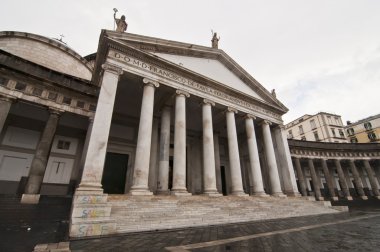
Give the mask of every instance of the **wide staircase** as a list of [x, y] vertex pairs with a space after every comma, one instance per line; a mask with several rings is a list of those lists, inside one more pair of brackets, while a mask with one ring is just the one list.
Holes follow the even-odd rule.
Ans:
[[112, 204], [111, 217], [116, 220], [116, 233], [122, 233], [157, 230], [190, 227], [243, 222], [268, 219], [283, 218], [310, 215], [336, 213], [340, 212], [330, 207], [330, 202], [322, 202], [312, 201], [302, 198], [281, 198], [269, 197], [265, 198], [251, 197], [238, 197], [230, 196], [218, 197], [196, 196], [185, 197], [163, 196], [143, 196], [109, 195], [108, 200], [108, 204]]

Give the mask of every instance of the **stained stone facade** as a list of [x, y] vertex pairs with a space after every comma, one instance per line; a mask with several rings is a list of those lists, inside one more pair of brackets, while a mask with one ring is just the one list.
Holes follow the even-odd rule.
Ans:
[[[291, 153], [281, 117], [288, 109], [221, 49], [177, 42], [131, 34], [102, 30], [97, 52], [84, 58], [60, 42], [32, 34], [16, 32], [0, 32], [0, 192], [22, 194], [22, 203], [37, 204], [41, 195], [73, 195], [70, 237], [96, 236], [118, 233], [245, 221], [266, 218], [275, 218], [334, 212], [325, 202], [306, 202], [301, 199], [291, 158], [298, 154]], [[313, 178], [319, 175], [314, 167]]]

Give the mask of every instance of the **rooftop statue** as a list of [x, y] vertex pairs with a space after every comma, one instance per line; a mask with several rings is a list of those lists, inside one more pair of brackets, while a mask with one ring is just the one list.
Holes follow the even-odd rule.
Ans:
[[116, 14], [118, 10], [116, 8], [112, 9], [114, 10], [114, 18], [116, 25], [116, 31], [119, 32], [125, 32], [127, 29], [128, 24], [127, 24], [125, 20], [125, 16], [123, 14], [120, 19], [116, 18]]
[[217, 33], [215, 31], [215, 33], [212, 31], [213, 36], [211, 41], [212, 43], [212, 48], [218, 49], [218, 42], [220, 39], [220, 37], [217, 37]]

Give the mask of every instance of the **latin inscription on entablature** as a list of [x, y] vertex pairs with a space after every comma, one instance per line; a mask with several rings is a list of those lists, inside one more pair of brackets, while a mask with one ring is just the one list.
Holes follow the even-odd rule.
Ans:
[[250, 103], [246, 101], [236, 97], [228, 94], [223, 91], [201, 84], [195, 81], [168, 70], [162, 68], [158, 66], [143, 61], [134, 57], [127, 55], [112, 50], [109, 54], [110, 57], [126, 64], [134, 67], [157, 75], [171, 80], [183, 85], [208, 94], [222, 99], [237, 105], [266, 115], [276, 119], [281, 120], [281, 115], [278, 114], [271, 111]]

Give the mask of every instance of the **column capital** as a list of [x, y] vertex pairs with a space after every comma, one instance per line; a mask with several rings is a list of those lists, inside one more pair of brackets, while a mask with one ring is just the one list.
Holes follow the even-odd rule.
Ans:
[[51, 107], [49, 107], [48, 110], [50, 114], [53, 114], [58, 116], [62, 115], [65, 111], [64, 110]]
[[281, 129], [279, 130], [285, 130], [285, 126], [283, 124], [279, 124], [274, 127]]
[[232, 107], [227, 107], [226, 112], [232, 112], [236, 114], [238, 113], [238, 110]]
[[202, 104], [203, 105], [208, 105], [215, 106], [215, 102], [212, 101], [208, 99], [203, 99]]
[[251, 114], [246, 114], [245, 117], [245, 119], [249, 119], [256, 120], [257, 117]]
[[262, 120], [260, 123], [260, 125], [264, 125], [265, 124], [270, 126], [271, 125], [273, 124], [269, 121], [267, 120]]
[[105, 71], [107, 71], [119, 76], [123, 73], [123, 69], [118, 66], [107, 63], [103, 63], [105, 64], [102, 64], [102, 69]]
[[191, 96], [190, 95], [188, 92], [181, 90], [177, 89], [179, 90], [176, 90], [176, 95], [179, 96], [183, 96], [187, 98]]
[[143, 78], [143, 83], [146, 85], [150, 85], [156, 88], [158, 88], [160, 86], [158, 82], [150, 79], [148, 78]]

